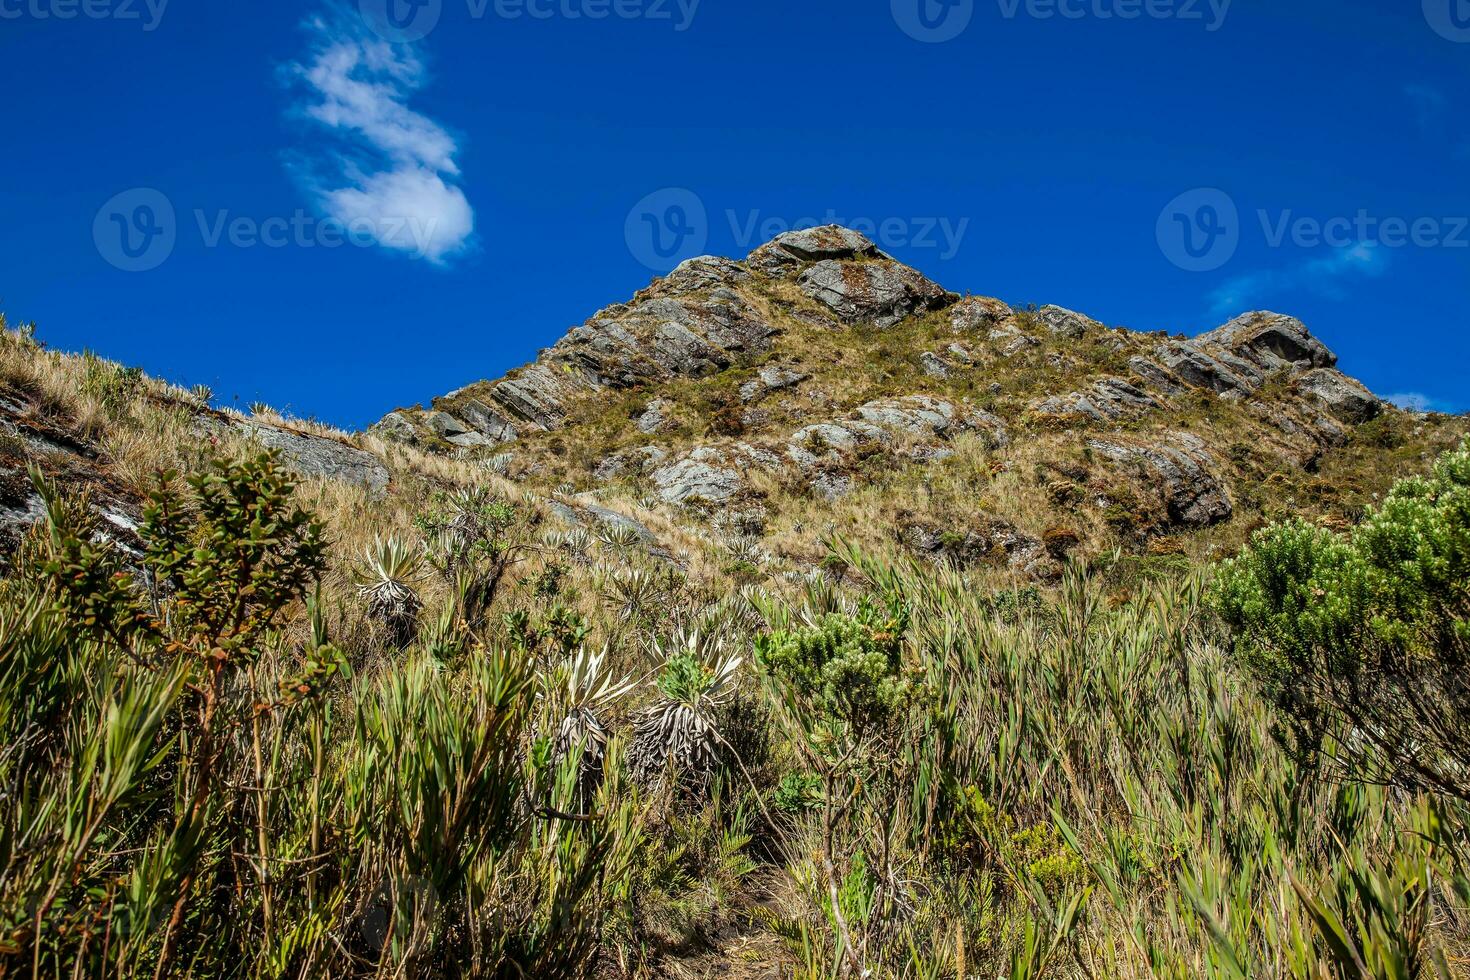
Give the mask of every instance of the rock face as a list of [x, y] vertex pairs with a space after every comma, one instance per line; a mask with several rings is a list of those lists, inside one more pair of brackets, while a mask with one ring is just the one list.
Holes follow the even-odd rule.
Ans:
[[621, 531], [632, 536], [646, 553], [659, 560], [678, 565], [670, 551], [659, 542], [655, 534], [642, 522], [630, 516], [581, 498], [567, 500], [554, 500], [549, 503], [549, 509], [566, 524], [598, 531], [607, 530]]
[[753, 468], [772, 469], [779, 465], [779, 461], [772, 453], [741, 443], [730, 446], [708, 446], [698, 447], [679, 459], [655, 469], [649, 476], [659, 498], [670, 504], [689, 504], [696, 503], [725, 505], [750, 491], [744, 473]]
[[1318, 402], [1337, 420], [1350, 425], [1356, 425], [1372, 420], [1383, 412], [1383, 402], [1371, 393], [1364, 385], [1334, 369], [1328, 368], [1318, 368], [1302, 374], [1295, 382], [1296, 389]]
[[954, 304], [949, 313], [951, 325], [956, 332], [985, 334], [1013, 321], [1014, 312], [1008, 305], [998, 299], [979, 297], [969, 297]]
[[662, 399], [651, 400], [638, 418], [636, 426], [641, 433], [648, 435], [655, 434], [667, 428], [670, 423], [669, 414], [676, 406], [672, 403]]
[[[689, 260], [628, 301], [600, 311], [539, 356], [537, 361], [497, 381], [467, 386], [435, 403], [434, 412], [396, 411], [375, 426], [375, 433], [397, 441], [445, 442], [462, 447], [492, 447], [529, 433], [562, 428], [572, 402], [607, 389], [630, 388], [678, 378], [703, 378], [767, 350], [774, 332], [750, 294], [751, 275], [787, 279], [845, 323], [867, 322], [889, 327], [914, 313], [947, 308], [959, 298], [886, 255], [858, 232], [834, 226], [790, 232], [760, 246], [744, 263], [707, 256]], [[768, 392], [796, 382], [765, 382]], [[751, 390], [750, 401], [764, 392]]]
[[0, 433], [4, 438], [0, 454], [0, 556], [11, 553], [31, 527], [45, 517], [44, 503], [31, 484], [27, 467], [36, 465], [47, 478], [72, 489], [87, 488], [95, 514], [101, 518], [99, 536], [131, 550], [138, 540], [135, 532], [141, 522], [142, 503], [111, 480], [97, 451], [53, 425], [24, 400], [0, 396]]
[[1141, 356], [1134, 356], [1128, 361], [1130, 372], [1147, 387], [1166, 396], [1180, 394], [1186, 390], [1185, 384], [1177, 377], [1153, 361]]
[[1025, 576], [1045, 580], [1054, 580], [1062, 574], [1062, 567], [1049, 556], [1041, 540], [1018, 530], [1014, 525], [1000, 519], [985, 519], [972, 526], [942, 529], [926, 523], [903, 523], [898, 530], [899, 541], [908, 549], [931, 560], [945, 562], [961, 567], [968, 567], [988, 564], [1006, 567]]
[[[998, 473], [1019, 460], [1003, 451], [1015, 439], [1056, 440], [1063, 455], [1088, 445], [1110, 472], [1124, 502], [1152, 495], [1167, 525], [1203, 528], [1231, 518], [1234, 510], [1228, 481], [1266, 455], [1305, 466], [1386, 408], [1371, 392], [1335, 369], [1336, 357], [1299, 319], [1264, 311], [1245, 314], [1193, 338], [1107, 327], [1085, 314], [1054, 305], [1016, 309], [996, 298], [955, 295], [884, 253], [855, 230], [831, 226], [784, 233], [741, 260], [692, 258], [627, 301], [601, 310], [524, 368], [437, 399], [432, 409], [393, 412], [376, 427], [383, 435], [433, 448], [483, 449], [567, 426], [569, 418], [591, 416], [591, 436], [617, 429], [605, 455], [564, 452], [572, 439], [545, 440], [547, 451], [587, 470], [569, 477], [632, 481], [669, 505], [690, 506], [705, 519], [764, 513], [756, 482], [835, 500], [890, 470], [931, 463], [959, 453], [958, 435], [981, 436], [996, 458], [978, 461]], [[942, 534], [944, 557], [969, 561], [999, 549], [1007, 564], [1044, 577], [1064, 547], [989, 526]], [[911, 332], [891, 330], [902, 322], [941, 311]], [[915, 531], [907, 544], [929, 554], [933, 543]], [[1110, 501], [1106, 486], [1094, 486], [1094, 501]]]
[[1334, 366], [1338, 358], [1297, 319], [1269, 312], [1247, 313], [1190, 341], [1169, 341], [1156, 347], [1153, 360], [1137, 359], [1130, 366], [1147, 383], [1159, 390], [1178, 386], [1178, 382], [1238, 398], [1258, 390], [1269, 376], [1278, 372], [1295, 373]]
[[377, 457], [367, 452], [326, 437], [303, 433], [253, 420], [209, 416], [201, 419], [201, 427], [207, 431], [220, 432], [225, 426], [266, 448], [279, 451], [285, 463], [303, 477], [340, 481], [360, 486], [375, 494], [380, 494], [387, 488], [390, 477], [388, 470]]
[[1079, 313], [1056, 306], [1046, 306], [1037, 312], [1037, 318], [1054, 334], [1071, 339], [1081, 338], [1095, 322]]
[[[105, 452], [60, 427], [25, 398], [0, 396], [0, 433], [7, 448], [0, 450], [0, 553], [12, 549], [28, 529], [45, 515], [42, 502], [30, 483], [26, 467], [36, 464], [47, 477], [70, 489], [87, 488], [94, 510], [102, 520], [102, 536], [130, 550], [136, 542], [136, 532], [142, 520], [143, 502], [110, 474]], [[283, 463], [302, 477], [334, 480], [361, 486], [376, 496], [387, 489], [390, 473], [375, 455], [332, 439], [254, 420], [197, 410], [191, 424], [203, 439], [240, 436], [262, 447], [279, 452]]]
[[1101, 422], [1109, 422], [1138, 415], [1161, 407], [1157, 401], [1123, 378], [1105, 377], [1094, 382], [1088, 390], [1050, 398], [1032, 406], [1032, 410], [1036, 415], [1063, 418], [1078, 416]]
[[831, 309], [846, 322], [870, 321], [881, 327], [892, 326], [916, 312], [941, 309], [959, 299], [910, 268], [887, 259], [863, 263], [828, 260], [817, 263], [799, 276], [798, 284], [807, 295]]
[[648, 446], [611, 455], [602, 460], [594, 471], [594, 478], [601, 482], [605, 482], [622, 477], [641, 475], [668, 458], [668, 451], [656, 446]]
[[1262, 311], [1245, 314], [1197, 338], [1196, 343], [1202, 345], [1216, 345], [1252, 362], [1261, 369], [1268, 372], [1284, 368], [1308, 369], [1333, 367], [1337, 362], [1337, 356], [1310, 333], [1300, 320], [1279, 314]]
[[1264, 374], [1253, 365], [1223, 351], [1211, 352], [1197, 343], [1173, 342], [1160, 345], [1155, 351], [1155, 357], [1164, 370], [1191, 386], [1208, 389], [1220, 394], [1244, 394], [1254, 390], [1264, 381]]
[[924, 373], [932, 377], [943, 379], [949, 378], [951, 373], [951, 367], [942, 357], [931, 351], [924, 351], [919, 356], [919, 364]]
[[760, 370], [756, 379], [742, 385], [739, 391], [742, 401], [749, 403], [757, 400], [770, 393], [794, 387], [809, 378], [808, 374], [776, 366], [768, 366]]
[[831, 260], [842, 261], [884, 257], [880, 250], [861, 233], [839, 226], [825, 226], [816, 228], [796, 230], [780, 235], [751, 254], [748, 260], [748, 266], [769, 276], [784, 277], [805, 263], [813, 263]]
[[500, 380], [472, 385], [436, 402], [434, 412], [398, 411], [381, 421], [374, 430], [389, 439], [434, 443], [438, 440], [465, 447], [494, 446], [528, 433], [561, 429], [573, 402], [606, 389], [624, 389], [679, 378], [700, 378], [723, 371], [741, 359], [765, 353], [775, 332], [749, 294], [753, 276], [793, 280], [800, 290], [845, 322], [890, 326], [915, 313], [945, 308], [960, 298], [886, 255], [862, 234], [845, 228], [829, 226], [790, 232], [755, 250], [744, 263], [713, 257], [692, 258], [627, 302], [604, 308], [528, 365]]
[[1125, 443], [1095, 440], [1088, 444], [1102, 458], [1118, 467], [1133, 470], [1144, 485], [1158, 487], [1170, 520], [1185, 527], [1205, 527], [1230, 519], [1234, 507], [1214, 471], [1216, 464], [1202, 440], [1192, 434], [1175, 432], [1156, 442]]

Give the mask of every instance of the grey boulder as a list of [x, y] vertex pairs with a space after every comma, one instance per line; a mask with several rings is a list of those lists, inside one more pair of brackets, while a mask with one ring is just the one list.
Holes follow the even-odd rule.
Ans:
[[1089, 443], [1092, 450], [1117, 467], [1132, 471], [1144, 485], [1157, 488], [1172, 523], [1188, 527], [1206, 527], [1229, 519], [1233, 513], [1233, 506], [1224, 488], [1213, 471], [1214, 461], [1199, 438], [1187, 433], [1171, 433], [1157, 441], [1128, 443], [1094, 440]]
[[1336, 419], [1351, 426], [1372, 420], [1383, 412], [1383, 403], [1372, 392], [1359, 382], [1332, 368], [1319, 368], [1304, 373], [1294, 381], [1294, 385], [1299, 392], [1322, 405]]
[[860, 263], [826, 260], [813, 265], [798, 277], [798, 286], [810, 297], [826, 306], [846, 322], [870, 321], [881, 327], [889, 327], [918, 312], [941, 309], [959, 299], [911, 268], [890, 260], [878, 260]]

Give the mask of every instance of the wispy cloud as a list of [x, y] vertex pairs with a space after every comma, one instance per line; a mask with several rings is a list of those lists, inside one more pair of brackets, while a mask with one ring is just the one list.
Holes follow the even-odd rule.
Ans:
[[1428, 85], [1420, 84], [1410, 84], [1403, 87], [1403, 91], [1410, 101], [1415, 113], [1416, 122], [1421, 132], [1426, 135], [1434, 135], [1440, 132], [1443, 117], [1448, 106], [1448, 99], [1441, 91]]
[[1346, 297], [1344, 282], [1359, 276], [1375, 277], [1382, 274], [1388, 263], [1387, 252], [1375, 242], [1361, 242], [1290, 268], [1252, 272], [1230, 280], [1209, 295], [1212, 315], [1234, 315], [1251, 308], [1262, 298], [1287, 291], [1303, 289], [1338, 301]]
[[1437, 412], [1449, 414], [1457, 413], [1458, 409], [1450, 403], [1438, 398], [1418, 392], [1403, 392], [1384, 396], [1385, 400], [1401, 408], [1418, 412]]
[[340, 9], [307, 21], [312, 50], [307, 60], [288, 66], [287, 74], [296, 95], [292, 113], [308, 121], [320, 141], [299, 149], [292, 156], [291, 168], [322, 212], [386, 248], [443, 264], [470, 246], [474, 229], [474, 213], [462, 189], [454, 183], [460, 172], [456, 162], [457, 142], [440, 124], [410, 107], [409, 100], [427, 81], [426, 67], [411, 46], [391, 44], [370, 33], [361, 20]]

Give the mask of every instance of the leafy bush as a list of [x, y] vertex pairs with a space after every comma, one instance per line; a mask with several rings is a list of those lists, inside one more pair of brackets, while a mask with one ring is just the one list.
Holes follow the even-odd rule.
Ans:
[[914, 693], [912, 678], [904, 672], [901, 657], [902, 634], [906, 626], [906, 615], [900, 610], [879, 611], [869, 603], [854, 617], [827, 615], [810, 628], [758, 637], [755, 649], [760, 662], [778, 682], [794, 708], [815, 730], [826, 725], [841, 729], [841, 744], [858, 743], [870, 734], [885, 729], [906, 706]]
[[1255, 535], [1247, 552], [1222, 566], [1215, 600], [1222, 617], [1235, 631], [1237, 651], [1260, 677], [1279, 706], [1294, 746], [1308, 756], [1319, 756], [1328, 741], [1360, 776], [1390, 779], [1410, 788], [1444, 791], [1470, 801], [1470, 530], [1470, 443], [1439, 458], [1430, 476], [1402, 480], [1361, 525], [1344, 535], [1295, 521], [1271, 527]]

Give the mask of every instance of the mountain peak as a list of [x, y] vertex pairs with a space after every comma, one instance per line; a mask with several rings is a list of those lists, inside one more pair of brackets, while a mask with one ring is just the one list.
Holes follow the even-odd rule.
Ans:
[[[399, 410], [374, 427], [380, 434], [425, 448], [495, 457], [517, 474], [602, 493], [621, 486], [696, 517], [756, 531], [797, 500], [829, 503], [896, 480], [932, 482], [953, 459], [988, 454], [992, 466], [1014, 466], [1018, 458], [1065, 475], [1095, 512], [1121, 506], [1133, 513], [1129, 532], [1147, 536], [1229, 522], [1244, 488], [1272, 466], [1308, 474], [1358, 426], [1393, 410], [1336, 368], [1337, 356], [1298, 319], [1266, 310], [1247, 313], [1193, 338], [1107, 326], [1084, 314], [1056, 305], [1015, 307], [997, 298], [953, 293], [885, 253], [859, 231], [834, 225], [784, 233], [739, 260], [713, 256], [692, 258], [622, 303], [606, 306], [524, 367], [436, 400], [431, 410]], [[1019, 491], [1002, 506], [987, 500], [986, 509], [1009, 512], [1007, 561], [1030, 574], [1054, 574], [1036, 531], [1021, 530], [1034, 490]], [[934, 540], [913, 510], [885, 500], [901, 539], [923, 553]]]

